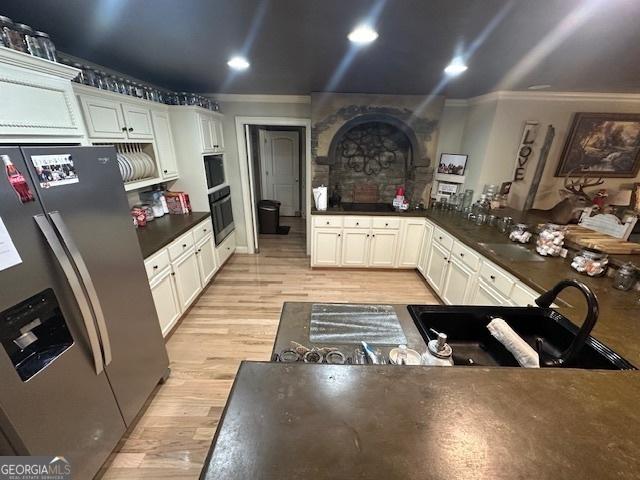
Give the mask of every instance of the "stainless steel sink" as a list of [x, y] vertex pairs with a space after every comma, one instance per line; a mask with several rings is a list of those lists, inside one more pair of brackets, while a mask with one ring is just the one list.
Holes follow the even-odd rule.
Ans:
[[544, 257], [536, 254], [525, 247], [524, 246], [511, 243], [480, 243], [478, 244], [490, 251], [495, 255], [510, 261], [520, 262], [524, 261], [535, 262], [539, 262], [544, 261]]

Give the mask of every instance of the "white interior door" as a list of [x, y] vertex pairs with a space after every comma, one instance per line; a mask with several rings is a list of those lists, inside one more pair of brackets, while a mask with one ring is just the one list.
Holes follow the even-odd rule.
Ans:
[[297, 132], [289, 131], [270, 131], [260, 130], [260, 147], [262, 191], [262, 198], [281, 202], [280, 214], [284, 216], [293, 216], [299, 214], [300, 210], [299, 179], [299, 166], [300, 162], [299, 137]]

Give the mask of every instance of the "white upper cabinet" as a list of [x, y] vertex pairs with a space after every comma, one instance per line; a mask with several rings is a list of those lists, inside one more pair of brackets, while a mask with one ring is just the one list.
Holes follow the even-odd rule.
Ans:
[[151, 112], [149, 109], [126, 103], [122, 103], [122, 108], [124, 115], [128, 138], [133, 139], [153, 139], [153, 129], [151, 121]]
[[205, 153], [221, 153], [224, 149], [224, 141], [221, 120], [213, 114], [205, 113], [198, 113], [198, 121], [200, 132], [202, 152]]
[[120, 104], [107, 100], [96, 97], [81, 96], [80, 99], [85, 116], [86, 124], [89, 137], [94, 138], [109, 138], [127, 140], [127, 129], [125, 125], [124, 116]]
[[33, 138], [39, 137], [38, 141], [54, 143], [59, 142], [82, 143], [86, 142], [86, 133], [70, 81], [79, 73], [77, 69], [2, 47], [0, 47], [0, 140], [17, 143], [34, 141]]
[[169, 116], [168, 112], [152, 110], [151, 116], [156, 147], [162, 178], [167, 179], [178, 177], [178, 169], [174, 143], [171, 128]]

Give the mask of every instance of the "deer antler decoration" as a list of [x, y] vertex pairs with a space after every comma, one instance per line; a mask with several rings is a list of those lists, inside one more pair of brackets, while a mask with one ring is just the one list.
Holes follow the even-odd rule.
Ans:
[[577, 169], [573, 169], [566, 174], [564, 182], [564, 188], [569, 191], [575, 194], [582, 195], [586, 195], [583, 188], [587, 188], [604, 184], [604, 179], [601, 177], [590, 181], [585, 174], [579, 176], [574, 180], [570, 180], [570, 178]]

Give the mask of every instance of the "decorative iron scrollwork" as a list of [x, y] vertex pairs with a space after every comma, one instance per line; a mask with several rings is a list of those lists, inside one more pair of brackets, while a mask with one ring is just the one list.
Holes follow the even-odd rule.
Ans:
[[355, 172], [362, 172], [369, 176], [378, 174], [383, 170], [390, 168], [394, 162], [406, 160], [405, 155], [407, 143], [403, 133], [391, 125], [377, 122], [361, 124], [346, 132], [338, 145], [338, 151], [341, 157], [346, 161], [346, 165]]

